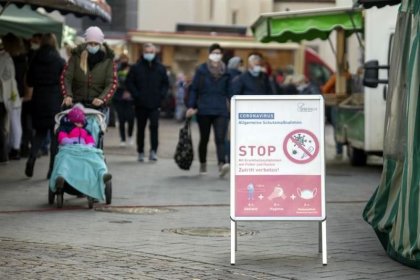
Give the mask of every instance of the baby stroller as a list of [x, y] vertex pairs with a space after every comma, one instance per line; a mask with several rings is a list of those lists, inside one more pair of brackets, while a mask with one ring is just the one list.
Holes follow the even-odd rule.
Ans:
[[[55, 159], [54, 165], [49, 182], [48, 195], [48, 201], [50, 205], [54, 204], [55, 197], [57, 197], [56, 204], [58, 208], [62, 208], [64, 193], [81, 197], [86, 196], [88, 201], [89, 208], [92, 209], [95, 202], [105, 200], [106, 204], [111, 204], [112, 196], [112, 184], [111, 179], [105, 181], [104, 176], [108, 172], [103, 153], [103, 136], [106, 129], [105, 114], [93, 108], [84, 108], [84, 112], [86, 117], [86, 124], [85, 129], [89, 131], [95, 141], [96, 146], [94, 147], [78, 144], [64, 145], [60, 147]], [[69, 123], [67, 116], [70, 109], [58, 113], [55, 117], [55, 133], [58, 137], [58, 132], [63, 129], [65, 130]], [[64, 180], [61, 184], [61, 188], [57, 188], [57, 180]]]

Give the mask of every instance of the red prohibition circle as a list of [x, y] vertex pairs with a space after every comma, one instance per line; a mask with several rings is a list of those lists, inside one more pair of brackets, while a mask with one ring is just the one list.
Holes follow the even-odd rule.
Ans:
[[[303, 129], [299, 129], [291, 132], [285, 137], [283, 144], [283, 150], [287, 158], [291, 161], [298, 164], [304, 164], [310, 162], [315, 159], [319, 152], [319, 142], [315, 134], [310, 131]], [[308, 151], [293, 138], [293, 134], [294, 135], [298, 133], [301, 133], [309, 135], [314, 140], [315, 148], [314, 152], [312, 154]], [[287, 149], [288, 140], [289, 141], [293, 141], [298, 147], [298, 149], [302, 150], [304, 153], [308, 155], [308, 158], [303, 160], [299, 160], [292, 157]]]

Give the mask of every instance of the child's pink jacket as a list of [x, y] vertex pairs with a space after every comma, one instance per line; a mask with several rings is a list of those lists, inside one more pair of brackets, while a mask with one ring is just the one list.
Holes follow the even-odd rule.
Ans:
[[94, 138], [90, 135], [86, 129], [78, 127], [74, 127], [70, 132], [60, 131], [58, 135], [58, 141], [60, 145], [73, 144], [82, 144], [91, 146], [95, 146], [95, 142]]

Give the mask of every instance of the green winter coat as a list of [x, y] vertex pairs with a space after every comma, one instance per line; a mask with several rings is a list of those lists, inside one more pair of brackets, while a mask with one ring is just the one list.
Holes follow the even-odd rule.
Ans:
[[89, 70], [87, 66], [87, 59], [85, 59], [87, 72], [85, 73], [82, 68], [81, 63], [84, 50], [86, 53], [86, 44], [82, 44], [72, 50], [72, 54], [61, 75], [61, 90], [64, 97], [68, 96], [73, 98], [73, 103], [81, 102], [82, 103], [90, 104], [94, 98], [100, 98], [106, 103], [110, 101], [117, 87], [117, 83], [116, 65], [113, 60], [114, 58], [114, 52], [104, 43], [100, 49], [106, 53], [104, 59], [95, 65], [92, 70]]

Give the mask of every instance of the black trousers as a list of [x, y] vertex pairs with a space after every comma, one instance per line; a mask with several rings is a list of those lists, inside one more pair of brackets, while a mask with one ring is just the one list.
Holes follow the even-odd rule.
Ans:
[[158, 146], [158, 124], [160, 112], [158, 108], [152, 109], [136, 106], [135, 110], [136, 114], [137, 122], [137, 153], [144, 153], [144, 145], [145, 129], [148, 119], [149, 121], [149, 128], [150, 134], [151, 150], [157, 152]]
[[207, 152], [207, 148], [209, 140], [211, 128], [212, 125], [214, 131], [216, 148], [218, 163], [220, 164], [225, 163], [225, 150], [224, 146], [226, 135], [227, 130], [228, 118], [224, 116], [208, 115], [197, 115], [197, 119], [199, 127], [200, 134], [199, 149], [199, 157], [200, 163], [206, 163]]
[[134, 125], [134, 120], [135, 116], [133, 103], [131, 101], [127, 101], [121, 100], [123, 101], [113, 101], [114, 108], [116, 109], [119, 125], [119, 129], [120, 137], [121, 141], [125, 142], [126, 140], [126, 124], [125, 126], [126, 122], [128, 126], [128, 132], [127, 130], [128, 137], [132, 137]]
[[57, 138], [54, 133], [54, 126], [48, 127], [50, 128], [35, 129], [35, 133], [33, 138], [32, 145], [30, 153], [30, 157], [34, 159], [36, 158], [38, 152], [41, 147], [44, 140], [47, 136], [48, 133], [50, 133], [51, 140], [50, 149], [50, 156], [49, 171], [52, 171], [54, 164], [55, 155], [57, 154], [58, 150], [58, 145]]
[[32, 123], [31, 102], [27, 101], [22, 103], [21, 124], [22, 122], [22, 134], [21, 149], [21, 153], [28, 155], [30, 148], [32, 144], [33, 132]]

